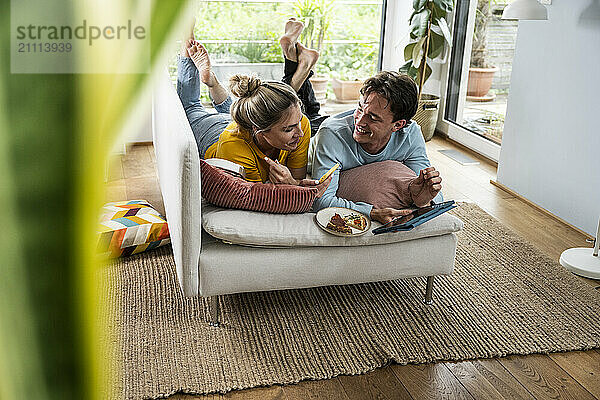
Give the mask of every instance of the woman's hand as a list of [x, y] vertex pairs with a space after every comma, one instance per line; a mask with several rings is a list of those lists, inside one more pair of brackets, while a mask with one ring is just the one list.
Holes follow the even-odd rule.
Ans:
[[299, 181], [295, 180], [289, 169], [285, 165], [281, 165], [278, 161], [273, 161], [268, 157], [263, 158], [269, 166], [269, 181], [274, 184], [282, 184], [299, 185]]
[[326, 180], [319, 184], [317, 184], [317, 181], [312, 179], [304, 179], [299, 182], [300, 187], [301, 186], [308, 187], [316, 187], [318, 191], [317, 192], [317, 198], [320, 198], [324, 193], [330, 183], [332, 179], [332, 176], [326, 179]]
[[272, 161], [269, 157], [265, 157], [265, 161], [269, 164], [269, 182], [276, 184], [288, 184], [306, 187], [313, 187], [317, 188], [317, 198], [322, 196], [333, 178], [331, 176], [320, 184], [317, 184], [317, 181], [312, 179], [304, 179], [298, 180], [294, 179], [290, 171], [286, 166], [282, 165], [277, 161]]

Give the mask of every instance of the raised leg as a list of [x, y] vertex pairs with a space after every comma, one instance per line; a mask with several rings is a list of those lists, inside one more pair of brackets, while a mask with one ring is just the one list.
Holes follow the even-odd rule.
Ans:
[[280, 38], [280, 42], [285, 61], [284, 68], [284, 75], [282, 81], [290, 85], [297, 93], [303, 104], [303, 112], [309, 119], [311, 123], [311, 136], [313, 136], [321, 123], [326, 117], [319, 114], [320, 110], [320, 104], [316, 99], [312, 85], [308, 79], [315, 73], [311, 70], [319, 58], [319, 53], [312, 49], [308, 49], [298, 42], [298, 38], [304, 28], [303, 23], [291, 17], [286, 23], [284, 35]]
[[304, 28], [304, 24], [300, 21], [292, 17], [286, 22], [284, 35], [280, 39], [280, 44], [285, 58], [289, 60], [297, 62], [298, 60], [298, 56], [296, 48], [296, 44], [298, 39]]
[[219, 301], [218, 296], [211, 296], [209, 298], [210, 320], [210, 326], [217, 327], [219, 327], [220, 324], [219, 319]]
[[433, 303], [432, 296], [433, 292], [434, 276], [431, 276], [427, 277], [427, 282], [425, 296], [425, 301], [424, 299], [425, 304], [429, 305]]
[[221, 104], [226, 101], [229, 97], [227, 90], [223, 87], [215, 75], [211, 68], [211, 63], [209, 55], [205, 47], [199, 43], [200, 42], [189, 40], [187, 51], [189, 56], [198, 70], [200, 79], [209, 89], [210, 96], [215, 104]]

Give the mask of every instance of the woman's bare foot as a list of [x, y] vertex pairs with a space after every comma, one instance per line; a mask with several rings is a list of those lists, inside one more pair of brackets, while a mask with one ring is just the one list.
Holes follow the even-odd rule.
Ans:
[[308, 77], [312, 68], [318, 60], [319, 54], [316, 50], [309, 49], [304, 46], [300, 43], [296, 43], [296, 47], [298, 52], [297, 60], [298, 64], [297, 68], [292, 77], [290, 81], [290, 86], [298, 91]]
[[296, 50], [296, 46], [297, 40], [301, 33], [304, 28], [304, 24], [300, 21], [296, 20], [296, 18], [290, 18], [285, 25], [285, 31], [284, 35], [280, 39], [280, 43], [284, 56], [288, 59], [292, 61], [298, 61]]
[[180, 55], [183, 57], [189, 58], [188, 50], [187, 49], [192, 46], [195, 42], [194, 38], [192, 37], [183, 41], [182, 44], [180, 52]]
[[186, 49], [188, 55], [191, 59], [198, 70], [200, 79], [209, 89], [210, 96], [216, 104], [221, 104], [228, 98], [228, 92], [221, 84], [211, 69], [211, 63], [209, 55], [205, 47], [197, 41], [191, 39], [186, 42], [188, 46]]
[[315, 65], [319, 57], [319, 52], [315, 50], [307, 48], [300, 43], [297, 43], [298, 59], [298, 68], [307, 68], [309, 71]]
[[207, 51], [203, 45], [198, 42], [194, 40], [190, 40], [186, 43], [188, 44], [187, 51], [189, 56], [192, 60], [199, 72], [200, 77], [201, 81], [205, 84], [210, 88], [217, 84], [216, 78], [212, 72], [210, 58]]

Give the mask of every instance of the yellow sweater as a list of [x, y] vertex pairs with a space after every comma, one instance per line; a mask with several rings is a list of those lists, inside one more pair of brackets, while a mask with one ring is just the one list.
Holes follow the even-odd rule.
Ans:
[[[264, 159], [265, 155], [263, 154], [252, 140], [249, 133], [238, 126], [236, 122], [232, 121], [223, 132], [220, 136], [218, 141], [209, 147], [205, 154], [205, 158], [217, 158], [226, 159], [243, 166], [246, 172], [246, 180], [257, 182], [265, 182], [268, 178], [269, 167]], [[280, 164], [285, 165], [290, 169], [306, 167], [308, 159], [308, 150], [311, 134], [310, 123], [307, 117], [303, 116], [301, 122], [301, 127], [303, 135], [296, 149], [292, 151], [280, 150], [279, 154], [277, 158]]]

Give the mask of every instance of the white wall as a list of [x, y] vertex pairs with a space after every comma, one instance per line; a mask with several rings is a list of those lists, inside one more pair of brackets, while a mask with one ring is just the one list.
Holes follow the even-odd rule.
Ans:
[[139, 116], [141, 120], [137, 126], [132, 127], [132, 131], [127, 133], [128, 137], [126, 139], [126, 143], [145, 142], [153, 142], [152, 131], [152, 106], [151, 97], [147, 96], [142, 99], [143, 104], [142, 108], [143, 112]]
[[111, 154], [124, 154], [128, 144], [143, 142], [153, 142], [152, 131], [152, 99], [148, 91], [144, 91], [134, 103], [129, 112], [128, 117], [124, 122], [119, 134], [115, 141]]
[[583, 10], [596, 0], [553, 0], [552, 5], [548, 5], [549, 21], [520, 21], [513, 67], [497, 180], [502, 184], [591, 235], [595, 235], [600, 211], [600, 19], [580, 20], [581, 16], [590, 16], [590, 12]]

